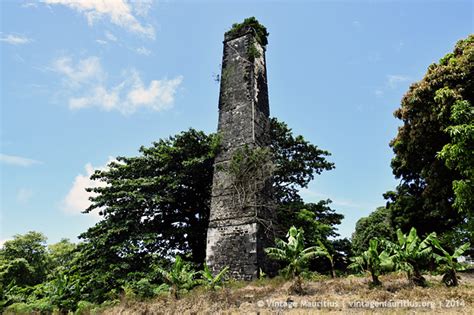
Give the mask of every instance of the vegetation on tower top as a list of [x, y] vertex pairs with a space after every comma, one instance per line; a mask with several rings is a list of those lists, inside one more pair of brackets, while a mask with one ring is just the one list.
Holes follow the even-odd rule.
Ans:
[[241, 33], [244, 29], [248, 27], [252, 28], [255, 32], [255, 39], [263, 46], [267, 46], [268, 42], [267, 38], [269, 34], [265, 26], [261, 25], [255, 17], [250, 17], [245, 19], [242, 23], [234, 23], [231, 29], [225, 34], [228, 36], [235, 36]]

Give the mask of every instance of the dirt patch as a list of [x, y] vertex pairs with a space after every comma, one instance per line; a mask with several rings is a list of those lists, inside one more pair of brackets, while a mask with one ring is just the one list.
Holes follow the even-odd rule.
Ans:
[[390, 274], [380, 278], [383, 283], [381, 287], [369, 288], [369, 278], [351, 277], [303, 282], [304, 295], [290, 294], [288, 289], [292, 283], [274, 279], [247, 283], [232, 284], [218, 291], [207, 291], [200, 289], [194, 290], [178, 300], [168, 297], [163, 297], [144, 302], [134, 301], [124, 301], [119, 305], [103, 311], [103, 314], [253, 314], [303, 314], [326, 313], [358, 313], [411, 314], [415, 313], [474, 314], [474, 274], [461, 274], [461, 286], [454, 288], [448, 288], [443, 285], [439, 276], [426, 276], [430, 286], [422, 288], [411, 285], [403, 274]]

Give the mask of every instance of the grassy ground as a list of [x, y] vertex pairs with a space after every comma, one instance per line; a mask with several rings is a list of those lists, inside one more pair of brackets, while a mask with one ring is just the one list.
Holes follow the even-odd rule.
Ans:
[[381, 277], [382, 287], [370, 289], [368, 285], [368, 278], [356, 277], [352, 276], [334, 279], [324, 278], [304, 281], [303, 285], [305, 294], [301, 295], [294, 294], [291, 287], [293, 283], [277, 278], [246, 283], [238, 282], [230, 283], [224, 288], [214, 292], [198, 289], [188, 293], [178, 300], [168, 297], [163, 297], [148, 301], [130, 301], [124, 300], [118, 305], [103, 311], [103, 314], [212, 314], [220, 313], [229, 314], [303, 314], [326, 313], [358, 313], [411, 314], [415, 313], [474, 314], [474, 274], [461, 274], [461, 283], [459, 287], [453, 288], [447, 288], [440, 281], [440, 277], [428, 276], [429, 285], [426, 289], [410, 285], [403, 274], [392, 274]]

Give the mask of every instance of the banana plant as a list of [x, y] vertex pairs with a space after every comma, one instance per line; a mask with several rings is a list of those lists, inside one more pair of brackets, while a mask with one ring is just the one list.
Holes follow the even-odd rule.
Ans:
[[207, 264], [204, 264], [204, 269], [199, 272], [202, 278], [198, 280], [199, 283], [209, 289], [214, 290], [221, 288], [222, 285], [225, 279], [224, 278], [230, 268], [227, 266], [222, 269], [216, 276], [213, 276], [213, 275]]
[[317, 248], [318, 256], [322, 256], [327, 258], [329, 260], [331, 269], [331, 277], [334, 278], [336, 277], [335, 270], [334, 261], [334, 257], [332, 256], [328, 250], [320, 240], [318, 240], [318, 244]]
[[282, 270], [285, 277], [298, 277], [302, 271], [307, 265], [311, 259], [317, 256], [319, 252], [317, 246], [315, 246], [304, 248], [304, 238], [303, 234], [304, 232], [301, 228], [297, 229], [296, 227], [292, 226], [289, 230], [286, 236], [287, 237], [287, 241], [276, 239], [276, 247], [265, 248], [266, 254], [272, 259], [279, 260], [286, 263], [286, 267]]
[[436, 233], [434, 232], [430, 234], [423, 240], [418, 236], [415, 228], [413, 227], [407, 235], [403, 234], [399, 228], [397, 231], [397, 239], [398, 243], [393, 243], [389, 241], [385, 241], [386, 247], [394, 253], [394, 259], [397, 269], [405, 271], [409, 280], [416, 285], [421, 286], [426, 286], [426, 280], [422, 275], [422, 271], [421, 267], [424, 263], [432, 258], [433, 251], [431, 245], [433, 240], [436, 239]]
[[175, 259], [174, 263], [169, 271], [164, 269], [160, 267], [157, 267], [157, 270], [171, 287], [171, 292], [177, 300], [180, 294], [188, 291], [194, 287], [197, 283], [197, 280], [195, 279], [197, 272], [192, 269], [192, 265], [186, 262], [178, 255]]
[[392, 271], [394, 267], [394, 263], [393, 256], [389, 252], [385, 250], [381, 250], [381, 244], [383, 243], [376, 238], [374, 238], [369, 241], [369, 248], [360, 255], [355, 257], [351, 258], [352, 263], [347, 267], [355, 270], [368, 271], [371, 275], [372, 279], [371, 286], [379, 286], [382, 284], [378, 277], [384, 272]]
[[470, 243], [466, 243], [460, 246], [456, 249], [452, 255], [447, 252], [440, 244], [437, 238], [431, 240], [434, 247], [439, 250], [442, 254], [434, 253], [434, 256], [439, 269], [443, 274], [442, 280], [447, 287], [454, 286], [458, 286], [458, 282], [457, 271], [465, 270], [465, 267], [456, 260], [470, 247]]

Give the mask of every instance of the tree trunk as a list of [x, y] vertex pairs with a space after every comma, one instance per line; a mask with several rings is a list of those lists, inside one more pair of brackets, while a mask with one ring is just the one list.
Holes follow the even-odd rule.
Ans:
[[335, 267], [334, 269], [334, 264], [331, 260], [331, 276], [332, 278], [336, 278]]
[[450, 269], [444, 275], [442, 280], [445, 285], [449, 287], [454, 286], [458, 286], [459, 283], [458, 282], [457, 274], [455, 269]]
[[372, 278], [372, 286], [380, 286], [382, 284], [375, 272], [374, 270], [370, 269], [368, 270], [370, 271]]
[[426, 287], [426, 279], [422, 276], [420, 271], [418, 267], [414, 267], [413, 274], [411, 280], [411, 282], [418, 286]]

